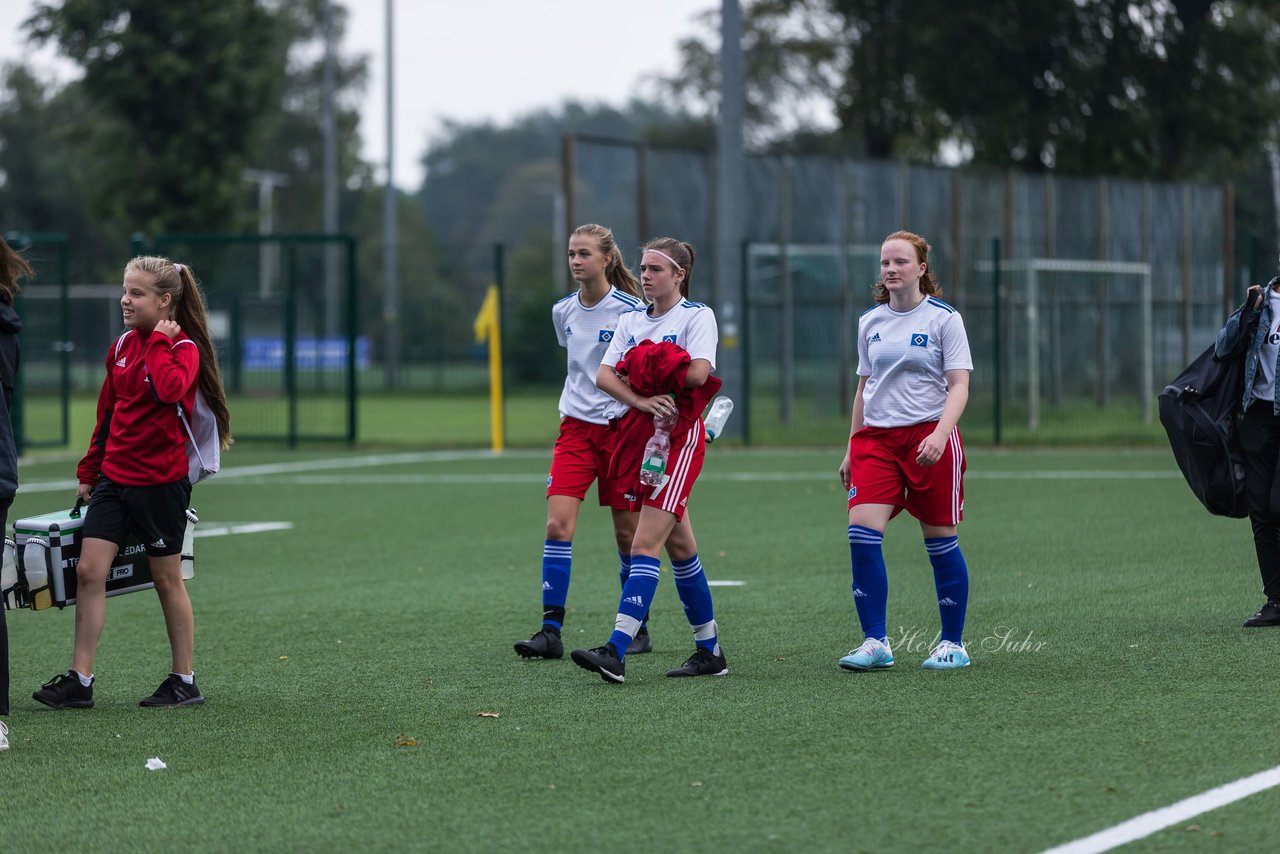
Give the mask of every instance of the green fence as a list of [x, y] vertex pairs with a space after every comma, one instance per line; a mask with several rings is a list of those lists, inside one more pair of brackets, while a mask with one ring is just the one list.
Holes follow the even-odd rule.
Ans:
[[230, 235], [226, 234], [166, 234], [153, 237], [135, 236], [134, 254], [158, 253], [191, 267], [204, 289], [212, 332], [228, 394], [234, 436], [248, 440], [284, 441], [291, 447], [302, 441], [338, 441], [354, 443], [357, 436], [357, 386], [360, 372], [373, 370], [372, 342], [358, 334], [359, 321], [356, 297], [356, 240], [341, 234]]
[[[959, 254], [935, 252], [933, 267], [955, 277], [942, 279], [943, 299], [959, 308], [964, 320], [975, 367], [962, 428], [968, 441], [1000, 445], [1145, 444], [1164, 441], [1154, 410], [1156, 393], [1211, 341], [1224, 316], [1221, 271], [1207, 250], [1180, 267], [1170, 260], [1071, 258], [1039, 256], [1022, 244], [1009, 247], [998, 239], [968, 243]], [[837, 443], [847, 433], [858, 364], [856, 337], [859, 314], [873, 305], [871, 287], [878, 275], [879, 245], [747, 243], [743, 249], [744, 387], [739, 399], [747, 443], [763, 445]]]
[[22, 281], [15, 308], [24, 323], [21, 335], [21, 367], [18, 373], [12, 416], [19, 449], [66, 446], [70, 438], [70, 403], [72, 344], [69, 293], [69, 243], [67, 234], [11, 232], [5, 235], [7, 242], [24, 256], [36, 272], [35, 282]]

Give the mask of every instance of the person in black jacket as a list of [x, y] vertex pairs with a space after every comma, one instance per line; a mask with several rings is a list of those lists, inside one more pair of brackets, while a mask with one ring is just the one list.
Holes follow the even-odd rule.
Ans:
[[[1272, 280], [1265, 289], [1257, 284], [1249, 288], [1244, 304], [1232, 314], [1216, 337], [1215, 356], [1220, 359], [1244, 357], [1245, 373], [1239, 436], [1243, 460], [1246, 499], [1266, 602], [1257, 613], [1244, 622], [1245, 627], [1280, 626], [1280, 397], [1277, 393], [1277, 383], [1280, 378], [1280, 278]], [[1254, 311], [1258, 313], [1257, 331], [1248, 342], [1242, 339]]]
[[[2, 390], [0, 397], [0, 531], [6, 531], [8, 512], [17, 490], [17, 447], [10, 416], [10, 412], [19, 364], [19, 333], [21, 329], [21, 322], [14, 307], [20, 277], [32, 278], [33, 272], [28, 263], [0, 237], [0, 386]], [[7, 716], [9, 709], [8, 639], [3, 606], [0, 604], [0, 716]], [[0, 752], [9, 748], [8, 726], [0, 719]]]

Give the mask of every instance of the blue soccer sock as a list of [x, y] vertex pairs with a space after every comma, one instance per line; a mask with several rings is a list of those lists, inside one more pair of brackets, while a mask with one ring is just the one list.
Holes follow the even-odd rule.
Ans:
[[547, 539], [544, 546], [542, 569], [543, 624], [545, 629], [550, 629], [559, 634], [565, 618], [565, 607], [571, 572], [572, 541], [562, 541]]
[[957, 536], [936, 538], [925, 538], [924, 542], [933, 568], [938, 599], [941, 624], [940, 640], [961, 644], [966, 614], [969, 584], [966, 562], [959, 547]]
[[677, 592], [693, 631], [696, 646], [719, 656], [718, 629], [714, 619], [714, 608], [708, 582], [696, 553], [685, 561], [671, 561]]
[[848, 525], [848, 532], [851, 560], [853, 597], [860, 624], [866, 638], [886, 639], [888, 585], [886, 568], [882, 552], [883, 533], [861, 525]]
[[624, 658], [628, 647], [638, 632], [642, 621], [647, 613], [658, 585], [660, 563], [658, 558], [632, 554], [630, 572], [623, 589], [613, 632], [608, 642], [615, 647], [620, 661]]
[[[630, 572], [631, 560], [630, 554], [619, 552], [619, 570], [620, 588], [624, 588]], [[648, 612], [641, 621], [640, 632], [647, 631]]]

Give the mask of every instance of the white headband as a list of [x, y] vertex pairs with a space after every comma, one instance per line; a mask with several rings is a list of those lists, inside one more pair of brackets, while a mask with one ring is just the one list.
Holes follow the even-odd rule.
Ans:
[[663, 257], [669, 261], [678, 269], [683, 269], [681, 264], [673, 258], [660, 250], [653, 248], [646, 248], [643, 252], [653, 252]]

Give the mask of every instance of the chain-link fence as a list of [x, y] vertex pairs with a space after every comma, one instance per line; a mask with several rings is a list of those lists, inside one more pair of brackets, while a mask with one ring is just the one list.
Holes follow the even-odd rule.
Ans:
[[947, 169], [893, 161], [759, 156], [746, 159], [741, 292], [724, 295], [708, 285], [716, 268], [711, 157], [705, 152], [578, 137], [566, 140], [567, 222], [600, 222], [612, 227], [622, 246], [636, 248], [652, 235], [669, 234], [693, 242], [699, 249], [695, 299], [741, 301], [743, 388], [726, 390], [740, 400], [746, 440], [753, 443], [840, 442], [856, 384], [856, 316], [871, 305], [881, 240], [901, 228], [930, 240], [932, 266], [948, 300], [964, 315], [975, 363], [964, 428], [971, 441], [1008, 443], [1149, 442], [1161, 436], [1152, 418], [1153, 394], [1212, 339], [1232, 303], [1232, 202], [1230, 189], [1214, 185], [1141, 182]]

